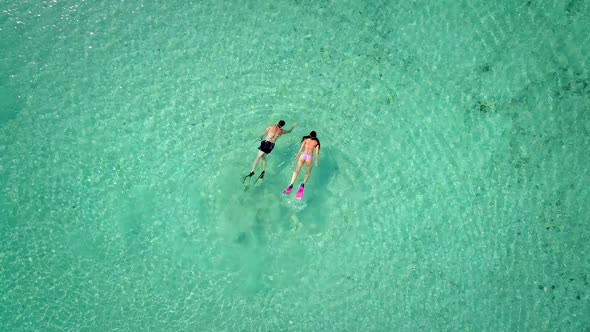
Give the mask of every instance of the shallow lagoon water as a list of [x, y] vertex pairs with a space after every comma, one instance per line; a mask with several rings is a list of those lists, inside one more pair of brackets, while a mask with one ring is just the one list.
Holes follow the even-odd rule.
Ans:
[[[590, 8], [587, 2], [427, 2], [291, 1], [234, 3], [200, 2], [65, 1], [5, 1], [0, 7], [0, 276], [0, 329], [8, 331], [415, 331], [460, 330], [579, 331], [589, 328], [589, 182], [590, 76], [587, 62]], [[280, 195], [290, 178], [300, 137], [315, 129], [323, 145], [319, 167], [314, 168], [302, 202]], [[264, 185], [244, 191], [240, 180], [249, 170], [257, 149], [256, 135], [280, 118], [299, 125], [292, 134], [282, 137], [270, 156]]]

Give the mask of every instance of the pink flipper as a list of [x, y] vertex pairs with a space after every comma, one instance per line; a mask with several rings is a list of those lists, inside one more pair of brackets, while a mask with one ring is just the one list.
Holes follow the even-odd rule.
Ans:
[[302, 199], [304, 191], [304, 187], [302, 184], [299, 188], [299, 189], [296, 195], [296, 198], [300, 200]]
[[284, 190], [283, 193], [287, 195], [291, 193], [292, 189], [293, 189], [292, 186], [290, 186]]

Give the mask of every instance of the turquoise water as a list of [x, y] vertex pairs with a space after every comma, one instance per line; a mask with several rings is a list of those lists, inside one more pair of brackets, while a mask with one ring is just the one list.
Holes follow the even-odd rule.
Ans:
[[[0, 331], [583, 331], [590, 328], [589, 190], [590, 74], [588, 65], [590, 4], [586, 1], [373, 1], [255, 1], [243, 2], [5, 1], [0, 8]], [[314, 129], [323, 144], [318, 168], [314, 168], [302, 202], [281, 195], [291, 176], [299, 139]], [[280, 138], [270, 157], [264, 185], [244, 191], [241, 182], [257, 153], [256, 135], [280, 119], [299, 125], [292, 134]]]

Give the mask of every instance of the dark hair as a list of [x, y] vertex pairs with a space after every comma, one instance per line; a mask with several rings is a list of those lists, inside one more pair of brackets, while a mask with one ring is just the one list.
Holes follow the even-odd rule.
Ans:
[[312, 138], [316, 138], [316, 134], [317, 135], [315, 131], [311, 131], [310, 134], [310, 135]]
[[278, 122], [278, 126], [281, 127], [283, 127], [285, 125], [285, 121], [281, 120]]

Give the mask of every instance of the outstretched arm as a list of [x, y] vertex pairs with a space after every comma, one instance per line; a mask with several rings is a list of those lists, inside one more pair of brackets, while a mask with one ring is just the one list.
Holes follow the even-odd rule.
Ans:
[[284, 130], [283, 133], [288, 134], [292, 132], [294, 128], [299, 124], [295, 123], [289, 130]]
[[318, 144], [315, 149], [316, 155], [315, 162], [315, 166], [318, 166], [318, 163], [320, 151], [320, 147]]

